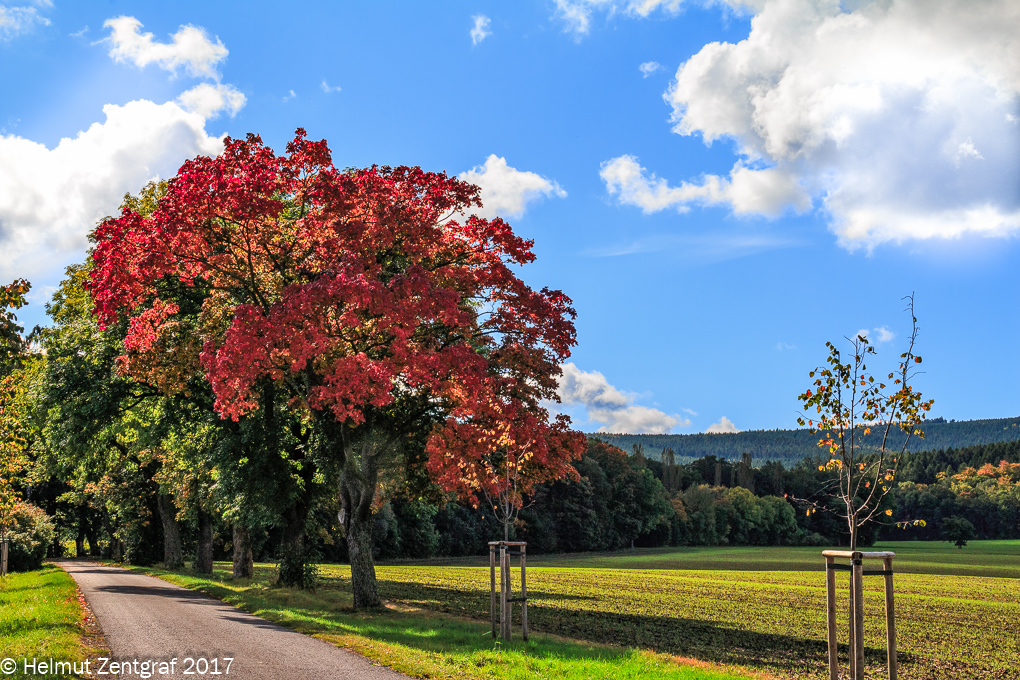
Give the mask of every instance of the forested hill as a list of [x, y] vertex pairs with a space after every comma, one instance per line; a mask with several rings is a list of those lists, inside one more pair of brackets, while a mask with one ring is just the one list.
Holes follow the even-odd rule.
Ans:
[[[753, 430], [729, 434], [680, 434], [660, 435], [596, 433], [589, 435], [619, 447], [630, 453], [634, 444], [640, 444], [648, 458], [658, 460], [662, 451], [668, 447], [676, 453], [676, 462], [687, 462], [710, 455], [725, 459], [739, 459], [742, 453], [747, 452], [752, 454], [756, 466], [770, 460], [782, 461], [788, 468], [804, 457], [821, 454], [817, 444], [819, 436], [808, 429], [791, 430]], [[922, 451], [946, 449], [1020, 440], [1020, 417], [1014, 418], [961, 421], [947, 421], [940, 417], [926, 422], [923, 428], [925, 438], [912, 437], [908, 447], [909, 451]], [[904, 434], [897, 429], [891, 437], [893, 446], [897, 448], [902, 445]], [[873, 445], [880, 443], [877, 432], [873, 432], [866, 440], [866, 444]]]

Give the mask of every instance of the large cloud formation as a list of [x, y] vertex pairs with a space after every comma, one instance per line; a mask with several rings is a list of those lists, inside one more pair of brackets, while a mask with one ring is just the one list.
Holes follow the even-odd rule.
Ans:
[[608, 382], [604, 375], [599, 372], [587, 372], [580, 370], [572, 361], [562, 365], [563, 374], [560, 379], [557, 393], [564, 405], [571, 406], [582, 405], [586, 410], [589, 420], [605, 424], [598, 427], [597, 432], [616, 433], [666, 434], [676, 427], [690, 425], [690, 420], [677, 415], [669, 415], [657, 409], [634, 404], [633, 396], [622, 393]]
[[[245, 95], [229, 84], [199, 83], [169, 103], [135, 100], [122, 105], [110, 104], [103, 107], [104, 121], [95, 123], [73, 137], [64, 137], [54, 148], [16, 135], [0, 135], [0, 281], [19, 276], [34, 278], [51, 274], [54, 266], [84, 249], [88, 232], [105, 216], [114, 213], [126, 192], [137, 192], [150, 179], [173, 176], [184, 160], [197, 155], [216, 155], [223, 149], [222, 138], [206, 132], [207, 121], [225, 113], [233, 117], [246, 103]], [[228, 53], [218, 38], [214, 43], [200, 27], [185, 26], [172, 36], [172, 43], [157, 43], [149, 33], [140, 34], [141, 23], [135, 17], [120, 17], [107, 21], [110, 57], [142, 67], [152, 62], [175, 74], [181, 69], [198, 76], [218, 79], [217, 66]]]
[[173, 102], [159, 104], [140, 99], [121, 106], [109, 104], [104, 107], [105, 121], [95, 123], [72, 138], [64, 138], [52, 149], [34, 141], [13, 135], [0, 136], [0, 278], [35, 274], [52, 266], [54, 255], [68, 254], [85, 246], [85, 236], [98, 220], [114, 211], [127, 191], [136, 192], [152, 177], [173, 175], [183, 159], [200, 154], [214, 155], [222, 151], [222, 139], [206, 134], [204, 117]]
[[803, 210], [818, 204], [829, 214], [831, 227], [846, 248], [971, 233], [989, 236], [1008, 236], [1020, 230], [1020, 15], [1020, 4], [1012, 0], [896, 0], [845, 2], [834, 0], [732, 0], [729, 4], [754, 10], [750, 34], [741, 43], [710, 43], [680, 66], [665, 98], [672, 108], [673, 130], [680, 135], [700, 135], [707, 144], [722, 139], [735, 141], [738, 158], [728, 178], [709, 174], [674, 186], [642, 169], [635, 158], [625, 155], [605, 162], [601, 173], [610, 193], [647, 211], [723, 203], [735, 212], [774, 215], [785, 209]]

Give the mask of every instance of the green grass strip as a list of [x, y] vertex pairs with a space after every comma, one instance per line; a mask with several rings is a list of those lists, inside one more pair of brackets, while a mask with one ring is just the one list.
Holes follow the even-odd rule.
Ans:
[[[81, 664], [88, 654], [82, 636], [82, 611], [73, 579], [60, 568], [46, 564], [40, 571], [10, 574], [0, 580], [0, 677], [13, 678], [39, 677], [56, 678], [77, 678], [73, 671], [73, 663]], [[57, 662], [68, 662], [72, 664], [72, 673], [38, 673], [44, 666], [49, 672], [51, 660]], [[17, 668], [13, 673], [7, 673], [9, 660], [13, 660]], [[29, 673], [25, 673], [25, 660], [30, 664]], [[33, 661], [36, 673], [31, 672]]]

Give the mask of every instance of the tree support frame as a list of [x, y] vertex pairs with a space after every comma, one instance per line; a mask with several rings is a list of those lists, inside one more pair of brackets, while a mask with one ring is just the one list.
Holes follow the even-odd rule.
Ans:
[[[897, 680], [898, 669], [896, 647], [894, 592], [892, 563], [895, 553], [880, 551], [874, 552], [828, 550], [821, 552], [826, 561], [827, 624], [829, 680], [838, 680], [839, 670], [837, 651], [835, 589], [835, 571], [851, 571], [850, 585], [849, 666], [851, 680], [864, 680], [863, 603], [863, 576], [882, 575], [885, 579], [885, 600], [888, 680]], [[884, 568], [880, 570], [863, 570], [863, 559], [882, 559]], [[835, 563], [837, 558], [850, 559], [850, 565]]]
[[[490, 560], [490, 617], [492, 637], [510, 641], [512, 624], [512, 603], [521, 602], [522, 635], [524, 642], [528, 640], [529, 633], [528, 624], [528, 605], [526, 563], [526, 542], [494, 541], [488, 543]], [[519, 562], [521, 578], [521, 596], [517, 598], [512, 597], [512, 583], [510, 561], [511, 556], [519, 556]], [[499, 563], [500, 587], [498, 597], [496, 586], [496, 568], [497, 554]], [[497, 598], [499, 612], [497, 630]]]

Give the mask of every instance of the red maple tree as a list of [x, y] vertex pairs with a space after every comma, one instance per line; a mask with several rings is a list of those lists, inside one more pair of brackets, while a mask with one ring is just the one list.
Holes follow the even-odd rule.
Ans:
[[[529, 289], [509, 268], [533, 261], [532, 242], [518, 237], [503, 220], [468, 216], [481, 203], [477, 186], [415, 167], [336, 169], [325, 141], [312, 142], [300, 131], [279, 157], [256, 136], [226, 140], [224, 153], [215, 158], [199, 157], [185, 163], [147, 216], [127, 210], [96, 228], [90, 287], [101, 323], [110, 324], [125, 315], [130, 318], [121, 370], [168, 391], [183, 389], [187, 378], [200, 370], [211, 384], [220, 416], [237, 419], [259, 407], [259, 381], [272, 381], [288, 391], [294, 408], [305, 414], [315, 434], [315, 455], [322, 469], [336, 471], [351, 562], [356, 607], [379, 604], [371, 556], [371, 509], [382, 459], [400, 452], [410, 429], [430, 422], [426, 465], [443, 487], [477, 502], [479, 493], [500, 492], [508, 465], [524, 473], [523, 492], [539, 481], [570, 473], [585, 444], [563, 415], [550, 419], [542, 400], [555, 400], [556, 377], [575, 340], [571, 302], [561, 291]], [[197, 323], [181, 324], [179, 307], [165, 289], [201, 288], [205, 295]]]

